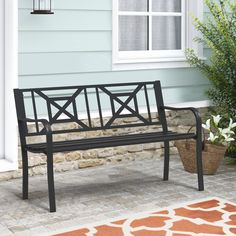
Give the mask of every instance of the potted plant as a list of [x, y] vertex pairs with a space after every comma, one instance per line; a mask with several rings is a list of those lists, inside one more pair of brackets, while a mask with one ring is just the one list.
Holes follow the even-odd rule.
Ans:
[[[202, 124], [204, 137], [203, 144], [202, 158], [203, 166], [203, 173], [207, 175], [215, 174], [221, 162], [224, 157], [226, 150], [230, 143], [235, 140], [234, 136], [235, 136], [233, 129], [236, 125], [230, 117], [230, 119], [227, 128], [223, 124], [226, 122], [219, 122], [223, 119], [220, 115], [214, 116], [212, 114], [211, 118], [206, 121], [206, 124]], [[176, 146], [179, 152], [181, 160], [183, 164], [185, 170], [192, 173], [196, 173], [196, 163], [195, 154], [196, 148], [195, 141], [188, 140], [184, 141], [180, 140], [175, 142], [175, 146]]]
[[[202, 20], [193, 16], [193, 20], [196, 30], [200, 33], [200, 37], [196, 38], [196, 41], [204, 44], [206, 48], [210, 49], [210, 54], [207, 61], [201, 58], [191, 49], [186, 49], [186, 58], [190, 65], [195, 67], [203, 73], [209, 81], [210, 85], [207, 91], [207, 95], [211, 99], [215, 114], [219, 113], [226, 117], [231, 117], [236, 122], [236, 46], [236, 1], [228, 0], [221, 0], [217, 1], [213, 0], [205, 0], [205, 5], [209, 10], [209, 14]], [[236, 142], [231, 142], [231, 143], [227, 151], [229, 156], [236, 156]]]

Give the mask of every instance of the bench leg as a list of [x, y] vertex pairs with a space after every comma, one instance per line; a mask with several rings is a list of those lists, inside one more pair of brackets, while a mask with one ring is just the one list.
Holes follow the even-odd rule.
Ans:
[[48, 185], [49, 202], [50, 210], [50, 212], [56, 212], [55, 194], [54, 183], [54, 179], [53, 162], [53, 155], [50, 151], [50, 153], [47, 153], [47, 169]]
[[23, 178], [22, 185], [22, 198], [24, 199], [28, 199], [28, 155], [27, 151], [23, 148], [22, 149], [22, 172], [23, 170], [22, 177]]
[[202, 158], [202, 141], [199, 139], [197, 139], [196, 142], [196, 159], [197, 167], [198, 183], [198, 189], [199, 191], [203, 191], [204, 189], [203, 173]]
[[166, 181], [169, 179], [169, 141], [165, 141], [164, 144], [164, 167], [163, 180]]

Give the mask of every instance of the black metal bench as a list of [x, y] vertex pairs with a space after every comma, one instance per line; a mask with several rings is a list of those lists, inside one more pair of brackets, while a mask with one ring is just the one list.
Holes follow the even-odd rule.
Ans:
[[[63, 87], [38, 88], [26, 89], [15, 89], [14, 91], [21, 144], [23, 173], [23, 199], [28, 199], [28, 152], [39, 153], [43, 153], [47, 155], [47, 171], [50, 212], [56, 212], [53, 166], [53, 153], [109, 147], [157, 142], [164, 142], [164, 174], [163, 179], [168, 181], [169, 171], [169, 141], [184, 139], [196, 139], [196, 154], [198, 178], [198, 191], [204, 190], [202, 164], [201, 120], [198, 111], [194, 108], [176, 108], [164, 106], [160, 82], [156, 81], [154, 82], [126, 83]], [[91, 131], [149, 126], [154, 127], [158, 125], [161, 127], [161, 131], [157, 131], [142, 133], [133, 133], [108, 136], [85, 138], [79, 138], [76, 140], [54, 141], [53, 136], [57, 134], [65, 134], [73, 132]], [[180, 133], [169, 131], [167, 125], [165, 109], [178, 111], [181, 110], [188, 110], [192, 111], [196, 119], [196, 133]], [[27, 137], [45, 135], [47, 140], [42, 143], [27, 143]], [[73, 123], [75, 124], [72, 128], [68, 128], [61, 130], [53, 127], [62, 123]], [[136, 120], [132, 123], [117, 122], [117, 120], [126, 118], [135, 117]], [[92, 117], [92, 110], [97, 111], [99, 123], [93, 124]], [[152, 110], [150, 104], [153, 105], [157, 113], [156, 118], [151, 115]], [[104, 118], [104, 109], [110, 112], [109, 118]], [[47, 119], [39, 119], [40, 114], [46, 115]], [[86, 114], [86, 119], [81, 119], [80, 114]], [[36, 129], [32, 131], [32, 123]], [[30, 130], [28, 124], [32, 122]], [[28, 112], [30, 106], [31, 113]], [[142, 114], [145, 110], [146, 115]]]

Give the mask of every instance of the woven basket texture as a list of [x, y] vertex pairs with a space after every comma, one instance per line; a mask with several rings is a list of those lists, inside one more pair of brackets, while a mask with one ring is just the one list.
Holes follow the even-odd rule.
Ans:
[[[207, 175], [211, 175], [215, 174], [222, 160], [223, 159], [227, 148], [224, 146], [215, 145], [205, 142], [204, 143], [204, 149], [202, 152], [203, 174]], [[197, 173], [196, 162], [196, 141], [188, 140], [177, 140], [179, 141], [175, 141], [175, 145], [178, 149], [181, 160], [186, 171], [192, 173]]]

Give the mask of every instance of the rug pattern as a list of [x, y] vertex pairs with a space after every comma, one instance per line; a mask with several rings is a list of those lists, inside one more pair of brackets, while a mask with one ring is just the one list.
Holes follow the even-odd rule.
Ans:
[[104, 224], [85, 227], [76, 230], [56, 235], [59, 236], [181, 236], [212, 235], [216, 236], [227, 235], [227, 236], [236, 235], [236, 205], [221, 199], [216, 199], [212, 199], [190, 204], [184, 205], [174, 208], [169, 208], [159, 211], [151, 213], [136, 214], [128, 218], [119, 220]]

